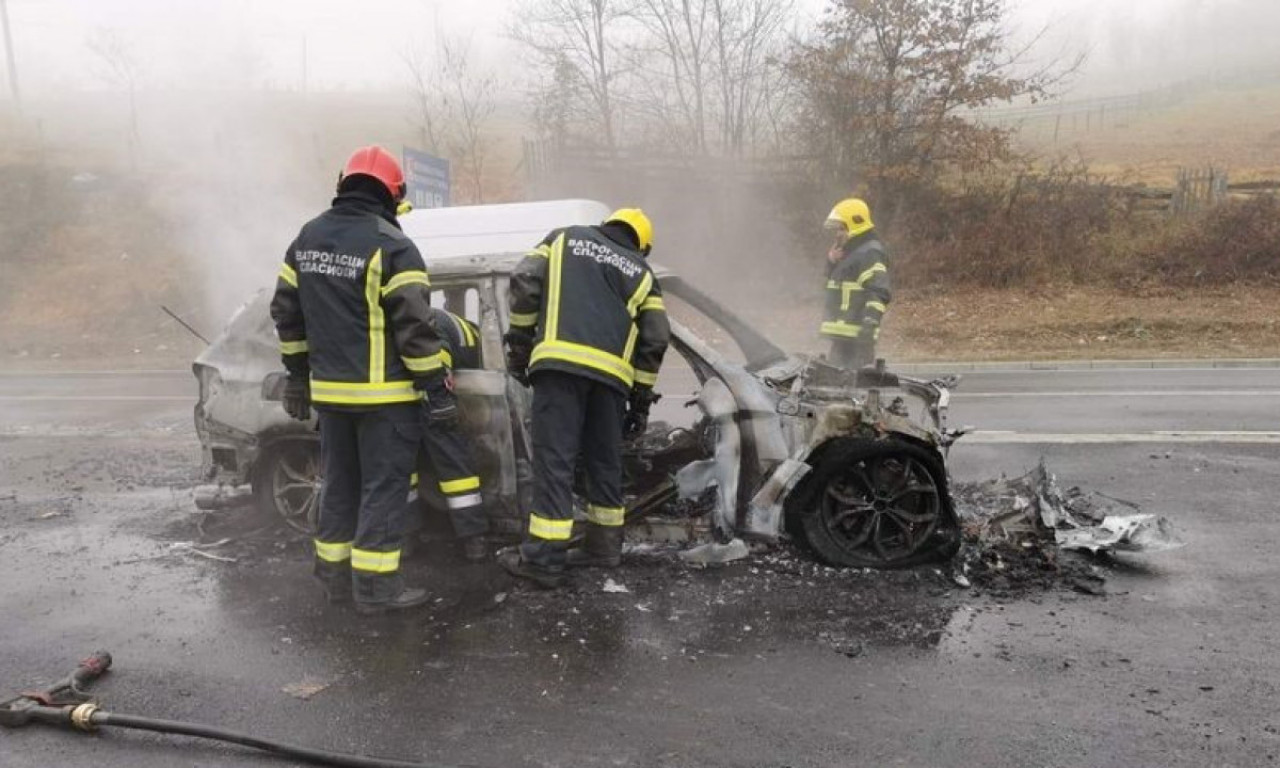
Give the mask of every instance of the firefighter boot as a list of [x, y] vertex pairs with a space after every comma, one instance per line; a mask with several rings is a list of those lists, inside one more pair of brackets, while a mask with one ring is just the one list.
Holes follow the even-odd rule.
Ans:
[[349, 561], [338, 563], [327, 562], [317, 558], [313, 572], [315, 577], [321, 584], [326, 594], [328, 602], [334, 604], [350, 602], [353, 597], [352, 579]]
[[544, 566], [528, 561], [523, 557], [519, 548], [504, 550], [498, 557], [499, 564], [513, 576], [531, 581], [538, 586], [544, 589], [554, 589], [564, 585], [565, 578], [563, 566]]
[[470, 563], [477, 563], [484, 562], [487, 558], [487, 544], [484, 534], [465, 537], [461, 539], [461, 552], [464, 560]]
[[588, 522], [585, 540], [581, 547], [569, 549], [566, 554], [566, 565], [573, 567], [590, 567], [615, 568], [621, 564], [624, 530], [623, 526], [604, 526]]
[[357, 574], [355, 581], [355, 607], [359, 613], [368, 615], [408, 609], [420, 606], [428, 602], [429, 596], [425, 589], [405, 587], [402, 578], [399, 574], [374, 576], [361, 574]]

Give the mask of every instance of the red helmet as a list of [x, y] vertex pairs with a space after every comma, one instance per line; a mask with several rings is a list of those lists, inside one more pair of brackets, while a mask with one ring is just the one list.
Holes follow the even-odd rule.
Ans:
[[387, 188], [394, 200], [398, 202], [405, 196], [406, 190], [403, 172], [395, 156], [380, 146], [373, 145], [358, 149], [351, 155], [344, 168], [342, 177], [360, 174], [366, 175], [378, 180]]

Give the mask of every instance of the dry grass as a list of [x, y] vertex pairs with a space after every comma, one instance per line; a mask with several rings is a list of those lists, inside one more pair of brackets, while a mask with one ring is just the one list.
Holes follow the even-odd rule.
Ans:
[[1121, 182], [1172, 186], [1179, 168], [1215, 166], [1229, 170], [1233, 181], [1280, 180], [1280, 86], [1270, 86], [1197, 93], [1168, 108], [1123, 116], [1092, 132], [1063, 130], [1056, 145], [1052, 139], [1052, 125], [1037, 124], [1025, 132], [1022, 145], [1042, 155], [1053, 157], [1065, 154], [1083, 158], [1094, 172]]
[[[915, 361], [1203, 358], [1280, 358], [1280, 318], [1275, 311], [1280, 289], [1238, 288], [1199, 291], [1192, 297], [1176, 294], [1138, 296], [1115, 288], [1068, 288], [1060, 291], [1030, 292], [1023, 290], [970, 290], [942, 294], [918, 291], [901, 294], [889, 309], [879, 350], [882, 357], [901, 362]], [[819, 309], [816, 303], [775, 312], [767, 327], [778, 342], [791, 349], [822, 352], [826, 346], [816, 337]]]

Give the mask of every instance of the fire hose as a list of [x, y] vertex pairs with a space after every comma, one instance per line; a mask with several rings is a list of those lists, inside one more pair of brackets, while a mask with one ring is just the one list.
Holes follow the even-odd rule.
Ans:
[[74, 672], [43, 691], [25, 692], [0, 704], [0, 727], [17, 728], [34, 722], [66, 727], [89, 733], [105, 726], [203, 738], [240, 745], [315, 764], [355, 768], [446, 768], [440, 765], [346, 754], [293, 745], [204, 724], [159, 719], [109, 712], [101, 708], [85, 689], [110, 669], [113, 660], [108, 652], [98, 651], [82, 661]]

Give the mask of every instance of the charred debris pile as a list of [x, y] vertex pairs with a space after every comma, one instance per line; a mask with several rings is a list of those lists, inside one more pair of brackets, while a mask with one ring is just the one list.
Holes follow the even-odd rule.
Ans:
[[1076, 487], [1061, 490], [1054, 476], [1042, 462], [1022, 477], [954, 484], [952, 491], [965, 543], [954, 565], [955, 580], [961, 584], [999, 592], [1013, 592], [1064, 587], [1088, 594], [1104, 594], [1107, 568], [1114, 552], [1158, 552], [1180, 547], [1184, 543], [1166, 517], [1142, 512], [1138, 504]]

